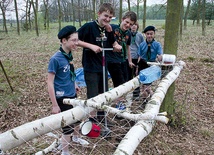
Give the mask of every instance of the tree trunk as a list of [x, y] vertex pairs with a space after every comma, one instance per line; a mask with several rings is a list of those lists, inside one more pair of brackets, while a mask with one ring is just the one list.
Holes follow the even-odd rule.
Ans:
[[[0, 8], [2, 13], [3, 23], [3, 29], [6, 33], [7, 35], [8, 33], [7, 24], [7, 20], [6, 17], [7, 19], [6, 11], [10, 9], [8, 8], [12, 2], [12, 0], [2, 0], [4, 1], [0, 1]], [[12, 27], [12, 22], [11, 25]]]
[[29, 6], [28, 9], [27, 15], [28, 17], [28, 21], [26, 22], [28, 22], [27, 26], [28, 30], [30, 29], [31, 30], [32, 29], [31, 20], [31, 9], [32, 5], [30, 0], [25, 1], [27, 2]]
[[39, 36], [38, 22], [37, 13], [38, 15], [38, 0], [35, 1], [35, 3], [35, 5], [33, 0], [31, 0], [31, 1], [31, 3], [33, 7], [34, 15], [35, 28], [37, 36]]
[[79, 27], [81, 27], [81, 12], [80, 14], [81, 10], [81, 5], [79, 4], [81, 4], [80, 0], [78, 0], [78, 21], [79, 19], [78, 24], [79, 22]]
[[96, 0], [93, 0], [93, 20], [96, 20]]
[[120, 4], [118, 5], [120, 5], [119, 16], [119, 23], [121, 23], [122, 17], [122, 10], [123, 12], [122, 7], [122, 0], [120, 0]]
[[75, 26], [75, 17], [76, 19], [75, 12], [74, 2], [75, 1], [71, 0], [72, 9], [73, 15], [72, 19], [73, 17], [73, 26]]
[[58, 2], [58, 13], [59, 13], [58, 17], [59, 31], [61, 30], [61, 26], [62, 14], [60, 2], [60, 0], [56, 1]]
[[205, 36], [205, 30], [206, 26], [205, 21], [205, 14], [206, 10], [205, 6], [206, 4], [206, 0], [203, 0], [202, 5], [202, 35]]
[[137, 0], [137, 6], [136, 4], [137, 13], [136, 11], [137, 17], [138, 20], [139, 18], [139, 12], [140, 2], [141, 1]]
[[131, 10], [130, 0], [127, 0], [128, 6], [128, 11], [132, 11]]
[[6, 34], [8, 34], [7, 23], [5, 11], [2, 12], [3, 22], [3, 29], [4, 29]]
[[18, 13], [17, 2], [18, 1], [14, 0], [15, 9], [16, 15], [17, 29], [18, 36], [19, 34], [20, 36], [20, 27], [19, 22]]
[[146, 26], [146, 8], [147, 0], [144, 0], [144, 8], [143, 12], [144, 10], [143, 19], [143, 25], [142, 30], [144, 30]]
[[[109, 91], [87, 100], [78, 100], [77, 106], [72, 109], [37, 120], [20, 126], [13, 129], [0, 134], [0, 150], [5, 151], [9, 150], [18, 146], [32, 139], [52, 131], [59, 129], [64, 126], [74, 123], [79, 120], [81, 120], [88, 117], [89, 113], [95, 109], [91, 106], [96, 107], [96, 109], [101, 109], [106, 110], [111, 102], [127, 93], [132, 90], [140, 86], [139, 75], [133, 79]], [[174, 68], [160, 83], [150, 100], [145, 107], [144, 114], [130, 114], [125, 118], [129, 118], [131, 116], [139, 121], [127, 134], [118, 147], [117, 151], [123, 152], [124, 149], [132, 153], [143, 138], [148, 135], [151, 131], [154, 124], [154, 120], [162, 120], [167, 122], [165, 116], [159, 116], [159, 111], [160, 107], [168, 88], [176, 79], [179, 75], [181, 70], [185, 64], [185, 63], [181, 61]], [[75, 102], [75, 100], [68, 99], [63, 102]], [[108, 112], [114, 112], [111, 110]], [[131, 135], [135, 135], [132, 138]]]
[[197, 13], [197, 26], [200, 26], [200, 20], [201, 6], [201, 0], [198, 0]]
[[[171, 0], [167, 0], [167, 10], [166, 19], [165, 30], [164, 49], [164, 53], [169, 54], [177, 55], [178, 42], [179, 26], [181, 10], [182, 0], [176, 0], [178, 1]], [[167, 93], [165, 98], [164, 103], [161, 109], [165, 112], [166, 110], [170, 117], [170, 119], [174, 112], [174, 108], [173, 103], [174, 103], [173, 99], [175, 87], [175, 84], [172, 84], [169, 89], [168, 93]]]
[[184, 18], [184, 30], [188, 29], [187, 28], [187, 18], [189, 13], [191, 0], [188, 0], [188, 4], [187, 7]]
[[49, 8], [48, 10], [49, 4], [49, 0], [43, 0], [43, 2], [45, 9], [44, 22], [44, 26], [45, 30], [48, 29], [49, 29]]
[[183, 26], [183, 15], [184, 11], [183, 0], [182, 3], [181, 8], [180, 21], [180, 27], [179, 40], [182, 40], [182, 36]]
[[26, 16], [25, 20], [25, 24], [24, 29], [25, 27], [26, 32], [28, 32], [28, 0], [26, 1], [25, 12], [25, 16]]

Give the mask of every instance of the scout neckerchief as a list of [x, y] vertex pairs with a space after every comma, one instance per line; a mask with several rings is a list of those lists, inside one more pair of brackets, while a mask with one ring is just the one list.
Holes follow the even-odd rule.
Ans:
[[151, 45], [154, 40], [154, 39], [150, 42], [149, 42], [146, 40], [148, 46], [147, 53], [147, 60], [150, 61], [151, 55]]
[[106, 41], [107, 37], [106, 39], [105, 32], [105, 27], [101, 27], [96, 19], [95, 21], [98, 26], [100, 33], [100, 35], [101, 39], [100, 38], [102, 49], [103, 47], [103, 41]]
[[75, 81], [76, 77], [76, 75], [74, 71], [74, 67], [72, 62], [73, 58], [71, 50], [68, 55], [62, 48], [61, 46], [60, 49], [59, 49], [68, 61], [70, 65], [70, 69], [71, 79], [73, 81]]
[[131, 41], [132, 44], [135, 44], [136, 36], [137, 32], [131, 32], [132, 36]]
[[126, 46], [126, 41], [127, 41], [129, 37], [128, 32], [128, 30], [124, 31], [121, 30], [120, 25], [119, 23], [119, 28], [115, 29], [115, 36], [117, 41], [122, 47], [122, 54], [121, 55], [123, 58], [124, 61], [126, 58], [126, 49], [127, 51]]

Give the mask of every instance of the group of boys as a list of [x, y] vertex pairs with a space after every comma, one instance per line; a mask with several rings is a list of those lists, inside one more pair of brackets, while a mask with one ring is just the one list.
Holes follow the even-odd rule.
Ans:
[[[84, 71], [84, 76], [87, 88], [87, 97], [88, 99], [96, 96], [108, 90], [108, 81], [107, 72], [111, 73], [110, 74], [115, 88], [131, 79], [128, 75], [128, 68], [136, 68], [140, 61], [140, 59], [133, 64], [132, 59], [131, 52], [129, 47], [132, 43], [132, 34], [130, 29], [137, 21], [137, 17], [136, 13], [129, 11], [125, 13], [120, 24], [118, 25], [110, 24], [110, 22], [115, 13], [113, 6], [109, 3], [103, 3], [99, 8], [97, 20], [91, 22], [85, 23], [82, 27], [77, 30], [74, 26], [67, 26], [61, 29], [61, 30], [58, 34], [58, 38], [60, 39], [61, 45], [58, 51], [50, 59], [48, 67], [48, 90], [52, 105], [52, 113], [55, 114], [73, 108], [73, 106], [63, 104], [63, 98], [76, 98], [77, 92], [81, 90], [79, 88], [75, 83], [75, 75], [73, 61], [72, 51], [76, 50], [77, 46], [83, 47], [82, 64]], [[71, 134], [73, 134], [72, 139], [75, 142], [85, 145], [89, 144], [88, 142], [78, 137], [77, 129], [75, 124], [70, 125], [62, 128], [63, 132], [61, 142], [62, 155], [69, 155], [69, 151], [68, 147], [71, 139]], [[95, 120], [102, 121], [105, 115], [104, 111], [98, 111], [96, 116], [91, 120]], [[103, 59], [102, 50], [106, 48], [114, 49], [111, 51], [106, 51], [105, 62]], [[149, 26], [148, 31], [155, 31], [154, 27]], [[103, 65], [105, 65], [105, 74], [103, 74]], [[148, 42], [155, 42], [153, 37], [153, 39]], [[146, 59], [146, 61], [152, 61], [152, 59]], [[144, 58], [144, 56], [141, 52], [142, 58]], [[103, 75], [107, 76], [103, 79]], [[141, 51], [135, 51], [139, 53]]]

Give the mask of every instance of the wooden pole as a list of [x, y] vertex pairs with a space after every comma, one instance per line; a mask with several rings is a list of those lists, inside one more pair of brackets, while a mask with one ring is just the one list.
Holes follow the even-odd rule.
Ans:
[[13, 92], [13, 89], [10, 82], [8, 77], [5, 71], [2, 63], [0, 59], [0, 64], [5, 76], [8, 83], [12, 92]]

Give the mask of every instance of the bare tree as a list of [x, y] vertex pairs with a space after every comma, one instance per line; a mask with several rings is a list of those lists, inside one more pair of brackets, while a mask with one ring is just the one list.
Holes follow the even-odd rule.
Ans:
[[33, 6], [34, 16], [35, 28], [37, 36], [39, 36], [38, 24], [38, 20], [37, 16], [38, 12], [38, 0], [35, 0], [35, 3], [34, 0], [31, 0], [31, 5]]
[[[178, 41], [179, 40], [178, 36], [180, 20], [181, 9], [182, 1], [184, 0], [175, 0], [177, 1], [171, 0], [167, 0], [167, 7], [166, 20], [165, 29], [164, 48], [164, 53], [172, 54], [177, 55]], [[169, 88], [164, 100], [161, 110], [163, 110], [167, 111], [167, 112], [172, 119], [173, 121], [173, 115], [175, 107], [173, 103], [174, 103], [174, 99], [173, 99], [175, 88], [175, 84], [173, 83]]]
[[97, 19], [96, 18], [96, 0], [93, 0], [93, 20]]
[[75, 27], [75, 17], [76, 19], [75, 15], [75, 11], [74, 2], [75, 1], [71, 0], [71, 3], [73, 15], [72, 19], [73, 17], [73, 24]]
[[49, 0], [43, 0], [44, 7], [45, 9], [44, 22], [44, 28], [47, 29], [48, 28], [49, 30]]
[[198, 0], [197, 11], [197, 26], [201, 25], [200, 24], [200, 20], [201, 6], [201, 0]]
[[189, 12], [190, 8], [191, 0], [188, 0], [187, 8], [184, 16], [184, 30], [188, 29], [187, 28], [187, 19]]
[[206, 7], [205, 9], [206, 1], [207, 0], [203, 0], [202, 3], [202, 35], [205, 36], [205, 30], [206, 26], [205, 21], [205, 15]]
[[17, 2], [18, 1], [14, 0], [14, 3], [16, 15], [17, 28], [17, 32], [19, 36], [20, 34], [20, 27], [19, 22], [18, 11]]
[[142, 29], [144, 29], [146, 26], [146, 10], [147, 0], [144, 0], [144, 8], [143, 12], [144, 10], [143, 17], [143, 25]]
[[59, 14], [58, 18], [59, 28], [59, 32], [61, 30], [61, 26], [62, 14], [60, 2], [60, 0], [57, 0], [58, 4], [58, 10]]
[[26, 1], [25, 12], [25, 17], [26, 15], [24, 27], [26, 30], [27, 32], [29, 28], [28, 23], [28, 16], [29, 18], [28, 13], [28, 5], [29, 3], [28, 2], [29, 0]]
[[12, 2], [12, 0], [1, 0], [0, 3], [0, 8], [2, 12], [3, 24], [3, 29], [4, 29], [7, 34], [8, 32], [6, 20], [6, 12], [8, 7]]
[[122, 15], [122, 10], [123, 12], [122, 7], [122, 0], [120, 0], [119, 7], [120, 5], [119, 14], [119, 23], [121, 23]]
[[130, 0], [127, 0], [128, 6], [128, 10], [131, 11], [130, 2]]
[[207, 26], [208, 25], [210, 25], [212, 20], [213, 20], [214, 14], [214, 0], [210, 0], [206, 2], [208, 3], [204, 4], [206, 5], [205, 10], [206, 8], [205, 14], [205, 18]]
[[78, 0], [78, 17], [79, 27], [81, 27], [81, 12], [80, 14], [81, 10], [80, 4], [81, 4], [80, 0]]
[[31, 5], [32, 7], [30, 0], [26, 0], [25, 4], [26, 2], [25, 9], [25, 21], [24, 28], [27, 32], [30, 28], [31, 30]]
[[132, 2], [132, 3], [135, 7], [136, 5], [137, 12], [136, 12], [138, 20], [139, 18], [139, 13], [140, 7], [140, 3], [144, 2], [144, 0], [135, 0], [133, 1]]
[[180, 33], [179, 37], [181, 37], [178, 39], [182, 40], [183, 24], [183, 17], [184, 11], [183, 0], [181, 6], [180, 20], [180, 32], [179, 35]]

